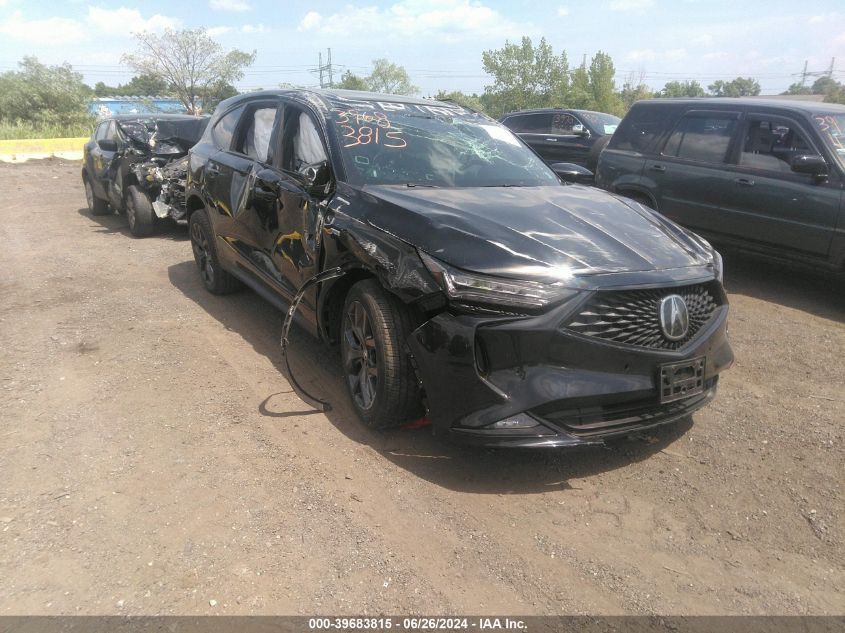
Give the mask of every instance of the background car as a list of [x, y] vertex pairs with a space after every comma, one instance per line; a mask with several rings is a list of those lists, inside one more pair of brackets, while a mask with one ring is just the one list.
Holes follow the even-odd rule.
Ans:
[[529, 110], [509, 113], [500, 118], [500, 122], [516, 133], [549, 164], [558, 163], [573, 163], [594, 171], [598, 156], [607, 143], [620, 121], [619, 117], [604, 113], [583, 110], [563, 109], [554, 108]]
[[82, 177], [89, 209], [95, 215], [111, 213], [113, 208], [126, 215], [131, 233], [138, 238], [152, 234], [158, 221], [167, 218], [179, 220], [185, 217], [184, 190], [188, 150], [200, 138], [209, 117], [158, 114], [154, 115], [121, 115], [105, 119], [98, 124], [83, 151]]
[[[201, 141], [190, 150], [187, 195], [191, 243], [201, 280], [209, 292], [225, 295], [245, 283], [291, 316], [301, 299], [301, 321], [313, 335], [340, 347], [344, 378], [355, 412], [372, 428], [390, 427], [426, 414], [437, 432], [484, 445], [533, 447], [601, 444], [604, 438], [682, 419], [714, 398], [719, 375], [734, 359], [726, 337], [727, 299], [721, 284], [721, 259], [708, 243], [638, 204], [590, 187], [565, 184], [508, 129], [483, 115], [452, 104], [410, 97], [343, 91], [278, 90], [245, 94], [220, 103]], [[304, 395], [291, 373], [291, 387]]]
[[595, 180], [600, 187], [632, 198], [723, 245], [828, 270], [842, 271], [845, 264], [845, 210], [842, 191], [845, 184], [845, 106], [814, 102], [717, 98], [640, 101], [633, 106], [600, 156]]

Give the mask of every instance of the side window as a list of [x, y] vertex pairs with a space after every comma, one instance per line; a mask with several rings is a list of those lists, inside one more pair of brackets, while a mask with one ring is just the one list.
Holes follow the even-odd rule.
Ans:
[[288, 106], [285, 111], [285, 117], [282, 141], [282, 169], [289, 172], [302, 173], [306, 167], [323, 162], [328, 159], [324, 141], [312, 116], [300, 108]]
[[640, 106], [635, 105], [621, 122], [608, 143], [608, 149], [615, 149], [645, 153], [666, 131], [675, 110], [672, 106], [655, 104]]
[[555, 113], [552, 119], [551, 133], [559, 135], [573, 135], [576, 130], [575, 126], [579, 126], [583, 129], [581, 122], [577, 118], [570, 114], [566, 113]]
[[99, 124], [95, 132], [94, 140], [98, 141], [107, 138], [107, 134], [110, 122], [106, 121]]
[[518, 133], [526, 133], [551, 134], [552, 113], [540, 113], [535, 114], [518, 115], [509, 118], [503, 123], [511, 130]]
[[791, 122], [757, 116], [749, 116], [745, 127], [739, 161], [741, 166], [757, 169], [782, 172], [791, 172], [791, 162], [793, 157], [800, 154], [815, 153], [796, 124]]
[[240, 106], [224, 115], [215, 125], [211, 135], [215, 145], [220, 149], [227, 150], [231, 148], [232, 140], [237, 124], [244, 109], [244, 106]]
[[239, 135], [236, 151], [246, 155], [259, 162], [267, 162], [270, 141], [278, 108], [276, 105], [260, 105], [246, 112], [247, 121], [244, 122], [245, 128]]
[[680, 121], [672, 133], [663, 150], [663, 155], [704, 162], [715, 163], [721, 163], [725, 161], [727, 152], [738, 120], [731, 115], [694, 113], [687, 113]]

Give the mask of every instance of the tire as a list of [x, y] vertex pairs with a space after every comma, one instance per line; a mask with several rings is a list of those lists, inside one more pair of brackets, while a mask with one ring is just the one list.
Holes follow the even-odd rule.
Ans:
[[212, 229], [205, 210], [201, 209], [194, 212], [189, 218], [189, 231], [194, 257], [198, 267], [203, 284], [208, 291], [214, 294], [220, 295], [232, 293], [241, 287], [240, 281], [222, 268], [217, 252]]
[[83, 180], [88, 208], [92, 215], [98, 216], [112, 213], [107, 201], [97, 197], [93, 190], [93, 186], [88, 176], [84, 176]]
[[586, 167], [595, 174], [599, 158], [600, 153], [610, 141], [611, 135], [607, 134], [597, 139], [588, 152], [585, 162]]
[[344, 303], [341, 325], [341, 352], [344, 376], [353, 405], [363, 422], [370, 428], [381, 429], [397, 426], [411, 418], [422, 414], [422, 406], [416, 377], [405, 340], [413, 328], [410, 312], [399, 300], [386, 292], [377, 281], [369, 279], [358, 282], [351, 288]]
[[126, 216], [131, 234], [136, 238], [145, 237], [152, 235], [155, 229], [155, 215], [150, 201], [146, 194], [141, 191], [136, 185], [130, 185], [127, 190], [125, 205], [126, 209]]

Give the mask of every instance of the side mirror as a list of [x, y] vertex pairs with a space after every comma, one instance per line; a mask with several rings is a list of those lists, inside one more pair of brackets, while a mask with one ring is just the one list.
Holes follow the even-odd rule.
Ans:
[[828, 166], [826, 162], [822, 156], [815, 154], [803, 154], [794, 156], [790, 163], [792, 171], [813, 176], [819, 179], [826, 179], [829, 173]]
[[562, 181], [581, 184], [592, 184], [594, 181], [594, 175], [592, 171], [582, 166], [572, 163], [554, 163], [549, 166], [558, 176]]
[[96, 142], [98, 146], [102, 151], [113, 152], [118, 150], [117, 142], [112, 139], [101, 139]]
[[319, 195], [325, 192], [327, 186], [331, 180], [331, 174], [327, 161], [321, 161], [321, 162], [308, 165], [302, 170], [302, 173], [309, 192], [313, 195]]
[[279, 175], [275, 171], [268, 169], [262, 169], [255, 175], [255, 179], [252, 190], [255, 200], [263, 202], [273, 202], [278, 196], [280, 189], [279, 183], [280, 179]]
[[575, 124], [572, 129], [573, 133], [578, 136], [587, 137], [591, 135], [589, 130], [581, 124]]

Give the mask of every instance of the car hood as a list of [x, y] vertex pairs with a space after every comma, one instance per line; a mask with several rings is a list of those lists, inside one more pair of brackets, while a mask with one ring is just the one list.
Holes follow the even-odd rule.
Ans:
[[360, 219], [453, 266], [470, 271], [515, 278], [554, 281], [576, 275], [673, 269], [706, 265], [711, 261], [711, 254], [702, 241], [666, 219], [638, 204], [593, 188], [574, 185], [534, 187], [493, 187], [445, 189], [384, 185], [367, 186], [354, 192], [363, 204], [351, 204], [348, 210], [361, 209]]

